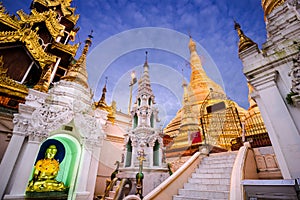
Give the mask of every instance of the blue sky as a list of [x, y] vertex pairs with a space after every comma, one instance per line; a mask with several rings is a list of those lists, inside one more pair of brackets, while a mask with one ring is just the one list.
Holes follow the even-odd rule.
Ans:
[[[77, 8], [76, 12], [80, 17], [77, 25], [80, 29], [76, 39], [77, 42], [83, 42], [92, 29], [94, 38], [90, 53], [95, 55], [97, 47], [101, 47], [105, 58], [105, 53], [112, 53], [103, 48], [109, 49], [109, 44], [112, 39], [120, 37], [120, 34], [133, 29], [147, 27], [160, 27], [186, 35], [190, 34], [201, 47], [197, 47], [199, 55], [205, 62], [212, 59], [221, 75], [222, 82], [228, 97], [246, 109], [249, 107], [247, 98], [248, 90], [245, 77], [242, 72], [242, 64], [238, 57], [238, 38], [233, 26], [233, 18], [240, 24], [244, 33], [261, 47], [266, 38], [265, 25], [263, 18], [263, 12], [260, 0], [178, 0], [128, 1], [124, 0], [118, 1], [92, 0], [85, 1], [74, 0], [71, 5]], [[112, 61], [105, 69], [96, 83], [100, 86], [94, 88], [95, 100], [99, 99], [104, 82], [106, 75], [108, 79], [107, 89], [108, 87], [107, 100], [109, 104], [112, 99], [117, 101], [117, 108], [127, 113], [128, 104], [118, 101], [121, 97], [128, 98], [129, 92], [128, 85], [120, 90], [116, 89], [121, 77], [129, 81], [128, 73], [135, 69], [138, 76], [145, 57], [145, 51], [149, 52], [148, 61], [159, 74], [168, 73], [160, 78], [168, 80], [180, 88], [182, 80], [178, 80], [178, 75], [184, 74], [185, 80], [189, 80], [190, 69], [186, 64], [186, 60], [170, 51], [141, 46], [141, 47], [121, 55]], [[158, 80], [153, 86], [154, 93], [158, 104], [160, 104], [163, 115], [167, 116], [163, 123], [167, 123], [174, 115], [180, 106], [180, 97], [181, 93], [177, 94], [175, 90], [166, 85], [160, 84]], [[28, 13], [31, 0], [4, 0], [3, 4], [10, 13], [14, 13], [21, 8]], [[188, 44], [184, 46], [177, 46], [188, 53]], [[150, 73], [150, 80], [155, 79], [155, 72]], [[205, 50], [210, 58], [202, 55]], [[87, 66], [89, 74], [94, 73], [89, 70], [92, 66]], [[173, 70], [176, 78], [169, 73]], [[211, 68], [208, 63], [204, 68]], [[213, 79], [215, 74], [208, 74]], [[97, 61], [101, 68], [101, 60]], [[78, 54], [83, 49], [82, 45]], [[108, 47], [103, 44], [107, 42]], [[94, 62], [89, 62], [94, 66]]]

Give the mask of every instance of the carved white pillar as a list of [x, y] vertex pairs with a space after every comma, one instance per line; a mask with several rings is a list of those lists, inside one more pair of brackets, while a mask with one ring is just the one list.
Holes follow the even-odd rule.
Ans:
[[153, 144], [151, 144], [149, 148], [149, 167], [152, 168], [153, 166]]
[[0, 199], [1, 197], [1, 200], [4, 195], [5, 190], [8, 184], [10, 177], [12, 174], [14, 167], [16, 163], [22, 147], [25, 137], [26, 136], [22, 134], [18, 134], [14, 133], [7, 148], [1, 163], [0, 168], [0, 178], [1, 182], [0, 187]]
[[136, 158], [137, 154], [136, 153], [136, 148], [133, 144], [132, 146], [132, 154], [130, 167], [134, 167], [134, 162]]
[[57, 58], [56, 62], [53, 69], [50, 79], [50, 82], [52, 82], [56, 73], [57, 70], [60, 62], [61, 60], [60, 56], [59, 58]]
[[87, 189], [87, 185], [88, 179], [89, 169], [92, 157], [92, 153], [90, 149], [89, 149], [84, 146], [83, 145], [82, 150], [81, 160], [80, 167], [78, 173], [78, 177], [77, 186], [76, 191], [77, 189], [77, 193], [86, 193]]
[[92, 148], [92, 152], [90, 165], [89, 170], [87, 186], [87, 191], [89, 191], [91, 192], [88, 198], [88, 199], [93, 200], [95, 187], [96, 183], [97, 174], [99, 162], [100, 154], [100, 149], [101, 149], [100, 145], [96, 145], [94, 144]]
[[163, 155], [161, 147], [159, 149], [159, 164], [160, 168], [162, 165], [162, 161]]
[[39, 147], [41, 142], [39, 141], [29, 141], [24, 152], [24, 155], [18, 163], [16, 167], [16, 171], [15, 175], [14, 180], [12, 180], [13, 183], [12, 188], [10, 194], [15, 195], [20, 195], [18, 194], [24, 195], [26, 190], [31, 173], [38, 153]]
[[255, 87], [257, 91], [259, 96], [254, 97], [260, 109], [263, 120], [268, 131], [269, 136], [281, 170], [284, 179], [291, 179], [299, 178], [300, 170], [299, 166], [300, 154], [300, 139], [299, 132], [283, 98], [282, 97], [278, 88], [276, 84], [276, 73], [272, 73], [264, 76], [260, 79], [251, 82]]

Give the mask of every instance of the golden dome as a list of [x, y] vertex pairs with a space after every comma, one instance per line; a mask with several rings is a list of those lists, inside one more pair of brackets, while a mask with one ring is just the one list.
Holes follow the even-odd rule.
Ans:
[[262, 7], [264, 11], [264, 15], [266, 19], [266, 16], [270, 14], [275, 8], [279, 6], [285, 2], [285, 0], [262, 0]]

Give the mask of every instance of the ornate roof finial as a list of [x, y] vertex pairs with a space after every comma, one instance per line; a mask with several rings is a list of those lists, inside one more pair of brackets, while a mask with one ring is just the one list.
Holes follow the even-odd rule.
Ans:
[[187, 86], [187, 82], [185, 81], [184, 74], [184, 69], [182, 67], [182, 87]]
[[106, 87], [108, 77], [106, 75], [105, 80], [105, 84], [102, 90], [102, 95], [98, 103], [99, 107], [102, 107], [103, 108], [107, 106], [105, 99], [107, 90]]
[[188, 29], [188, 32], [189, 38], [192, 38], [190, 29]]
[[238, 34], [239, 38], [239, 42], [238, 47], [239, 47], [238, 51], [240, 52], [248, 48], [253, 45], [257, 44], [255, 43], [249, 38], [245, 35], [241, 29], [241, 27], [234, 19], [234, 27]]
[[[108, 78], [106, 75], [105, 80], [105, 84], [102, 91], [104, 93], [108, 92], [107, 91], [106, 86]], [[104, 96], [105, 96], [105, 95], [104, 94]]]
[[148, 63], [148, 53], [149, 52], [145, 51], [145, 63]]
[[188, 44], [190, 52], [196, 51], [196, 45], [194, 41], [193, 40], [191, 35], [189, 35], [190, 39], [189, 42], [189, 46]]

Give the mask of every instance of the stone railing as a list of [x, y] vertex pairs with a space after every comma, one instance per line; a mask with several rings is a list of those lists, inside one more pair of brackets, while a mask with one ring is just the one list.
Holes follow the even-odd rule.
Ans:
[[183, 188], [184, 183], [186, 183], [188, 179], [195, 170], [196, 168], [199, 164], [201, 159], [200, 154], [201, 153], [197, 152], [184, 164], [174, 173], [157, 187], [143, 198], [143, 200], [172, 200], [172, 196], [177, 194], [178, 193], [178, 189]]

